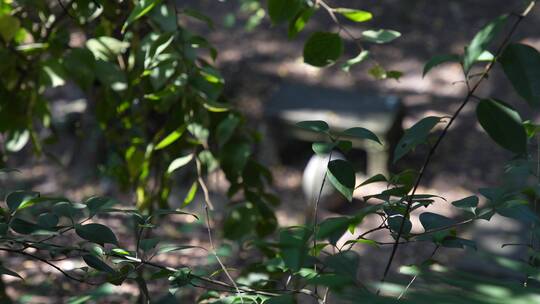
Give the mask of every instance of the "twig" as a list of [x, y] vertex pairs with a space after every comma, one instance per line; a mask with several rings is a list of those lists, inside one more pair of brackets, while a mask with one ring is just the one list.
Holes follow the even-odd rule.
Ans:
[[198, 181], [204, 194], [205, 202], [205, 206], [206, 224], [207, 232], [212, 254], [214, 255], [221, 268], [236, 290], [237, 294], [241, 297], [242, 304], [244, 299], [241, 296], [241, 292], [236, 283], [223, 263], [218, 255], [213, 241], [211, 223], [210, 214], [209, 210], [215, 210], [211, 201], [208, 189], [202, 177], [202, 173], [201, 166], [199, 159], [195, 156], [196, 165], [197, 169]]
[[44, 263], [54, 268], [68, 278], [74, 281], [76, 281], [80, 283], [83, 283], [96, 286], [101, 284], [92, 283], [78, 278], [71, 275], [54, 264], [45, 259], [35, 255], [22, 251], [14, 249], [6, 248], [0, 248], [0, 251], [10, 252], [13, 253], [26, 256]]
[[[397, 298], [397, 300], [400, 300], [414, 282], [418, 275], [417, 273], [416, 275], [414, 275], [410, 282], [408, 284], [405, 288]], [[437, 245], [427, 260], [429, 261], [429, 260], [433, 258], [437, 251], [440, 247], [440, 245]]]

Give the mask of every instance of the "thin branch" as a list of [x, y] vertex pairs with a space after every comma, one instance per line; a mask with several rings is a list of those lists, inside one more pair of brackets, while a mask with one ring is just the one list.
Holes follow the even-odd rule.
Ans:
[[[462, 110], [468, 103], [482, 82], [490, 72], [498, 58], [510, 40], [510, 39], [523, 19], [530, 11], [534, 5], [534, 2], [532, 2], [523, 13], [519, 16], [509, 32], [495, 53], [494, 60], [487, 64], [480, 78], [469, 91], [461, 104], [452, 116], [452, 117], [441, 133], [433, 146], [432, 146], [427, 155], [422, 166], [413, 188], [412, 193], [408, 200], [404, 217], [408, 217], [412, 206], [412, 198], [415, 194], [436, 150], [440, 144], [455, 120], [458, 117]], [[403, 233], [405, 221], [401, 221], [400, 227], [397, 235], [389, 258], [385, 268], [381, 283], [385, 282], [399, 245], [399, 240]], [[377, 292], [379, 295], [380, 289]]]
[[45, 259], [40, 257], [23, 251], [7, 248], [0, 248], [0, 251], [10, 252], [13, 253], [26, 256], [35, 260], [37, 260], [46, 264], [54, 268], [62, 274], [68, 278], [74, 281], [91, 285], [96, 286], [100, 285], [101, 284], [92, 283], [79, 278], [73, 276], [68, 273], [49, 261]]
[[[238, 295], [242, 294], [236, 283], [232, 277], [224, 264], [221, 260], [217, 253], [213, 240], [211, 224], [210, 214], [209, 210], [213, 210], [214, 208], [210, 198], [209, 192], [205, 182], [202, 177], [201, 163], [197, 157], [195, 157], [196, 165], [197, 169], [198, 181], [204, 194], [205, 202], [206, 225], [208, 236], [209, 242], [211, 247], [211, 251], [214, 256], [225, 274], [235, 288]], [[241, 299], [242, 303], [243, 301], [242, 297]]]
[[[408, 290], [414, 282], [418, 275], [419, 274], [417, 274], [413, 276], [413, 277], [406, 287], [397, 298], [397, 300], [400, 300]], [[427, 260], [428, 261], [432, 259], [440, 247], [440, 245], [437, 245]]]

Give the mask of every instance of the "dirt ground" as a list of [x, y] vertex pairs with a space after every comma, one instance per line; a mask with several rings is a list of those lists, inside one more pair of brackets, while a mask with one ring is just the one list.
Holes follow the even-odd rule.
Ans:
[[[459, 66], [450, 64], [434, 70], [426, 77], [422, 78], [423, 63], [436, 54], [459, 53], [481, 26], [498, 15], [517, 10], [520, 1], [490, 0], [431, 1], [427, 0], [374, 0], [366, 1], [340, 0], [328, 1], [337, 6], [366, 9], [374, 13], [374, 20], [365, 24], [346, 23], [349, 30], [357, 35], [366, 28], [383, 28], [400, 30], [402, 37], [387, 45], [369, 46], [369, 50], [386, 69], [401, 70], [404, 74], [400, 80], [375, 81], [367, 73], [369, 63], [352, 68], [351, 73], [342, 72], [337, 66], [318, 70], [302, 63], [302, 45], [310, 32], [338, 28], [323, 11], [318, 12], [303, 33], [295, 40], [288, 40], [285, 26], [272, 26], [266, 18], [254, 31], [247, 32], [242, 25], [246, 16], [239, 14], [237, 24], [231, 28], [222, 24], [227, 14], [239, 6], [237, 1], [182, 1], [182, 5], [199, 7], [217, 19], [215, 31], [207, 32], [210, 41], [220, 52], [217, 63], [226, 78], [226, 94], [248, 117], [252, 128], [259, 128], [269, 96], [283, 83], [291, 81], [361, 91], [374, 91], [384, 94], [399, 96], [406, 107], [405, 129], [426, 115], [451, 115], [466, 93]], [[476, 121], [473, 103], [466, 107], [438, 151], [421, 187], [420, 192], [440, 195], [451, 201], [476, 193], [478, 188], [496, 185], [509, 155], [497, 147], [480, 128]], [[49, 159], [12, 159], [10, 166], [21, 169], [18, 188], [28, 187], [48, 193], [63, 193], [75, 201], [91, 195], [116, 194], [121, 200], [130, 201], [130, 196], [118, 192], [110, 181], [91, 179], [68, 168], [61, 168]], [[72, 295], [83, 292], [46, 267], [33, 264], [20, 264], [20, 260], [5, 261], [16, 269], [25, 269], [22, 276], [32, 278], [23, 285], [13, 280], [7, 281], [8, 292], [23, 303], [63, 303]], [[307, 206], [301, 191], [301, 172], [307, 160], [299, 159], [289, 165], [278, 164], [272, 167], [276, 183], [273, 187], [283, 202], [278, 212], [281, 225], [291, 225], [301, 222]], [[522, 110], [528, 109], [504, 78], [501, 69], [497, 67], [480, 89], [479, 96], [495, 96]], [[182, 229], [204, 232], [200, 224], [181, 219], [176, 219], [162, 229], [165, 237], [203, 246], [207, 245], [187, 237]], [[540, 48], [540, 8], [537, 7], [519, 30], [515, 38]], [[388, 249], [360, 249], [369, 262], [360, 271], [362, 276], [372, 279], [380, 277], [384, 260], [369, 257], [387, 255]], [[516, 223], [502, 221], [495, 227], [481, 224], [480, 231], [498, 232], [490, 240], [519, 238], [524, 230]], [[432, 249], [415, 246], [403, 246], [396, 265], [424, 260]], [[165, 256], [162, 261], [169, 264], [203, 264], [207, 262], [203, 253], [191, 252], [181, 256]], [[130, 303], [129, 295], [138, 293], [136, 286], [129, 284], [111, 292], [115, 295], [105, 303]], [[420, 168], [425, 150], [419, 149], [399, 163], [400, 168]], [[454, 215], [446, 202], [441, 200], [433, 207], [439, 212]], [[213, 184], [213, 194], [219, 202], [223, 196], [223, 183]], [[347, 40], [346, 57], [355, 57], [353, 42]], [[444, 250], [440, 255], [442, 261], [451, 259], [456, 253]], [[538, 119], [538, 113], [522, 111], [524, 119]], [[510, 255], [520, 252], [504, 251], [485, 245], [487, 249]], [[111, 225], [121, 227], [121, 219], [111, 218]], [[182, 185], [177, 191], [181, 193], [190, 185]], [[206, 31], [202, 25], [194, 22], [193, 26]], [[51, 294], [57, 296], [52, 300], [42, 296]], [[151, 286], [156, 293], [162, 286]], [[324, 211], [321, 216], [329, 216], [333, 213]], [[23, 294], [35, 294], [25, 300]], [[51, 274], [38, 274], [46, 270]], [[420, 225], [415, 219], [412, 224]], [[356, 193], [358, 199], [363, 193]], [[78, 172], [83, 166], [77, 166]]]

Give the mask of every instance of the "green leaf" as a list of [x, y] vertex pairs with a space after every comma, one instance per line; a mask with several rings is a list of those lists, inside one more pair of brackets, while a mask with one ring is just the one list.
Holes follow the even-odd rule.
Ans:
[[400, 37], [401, 35], [402, 34], [394, 30], [378, 29], [380, 30], [369, 30], [362, 32], [362, 39], [369, 42], [380, 44], [382, 44], [390, 42]]
[[503, 27], [507, 19], [507, 15], [502, 15], [490, 22], [479, 31], [475, 36], [467, 48], [466, 48], [463, 60], [463, 67], [466, 73], [468, 73], [473, 64], [474, 64], [482, 53], [486, 50], [488, 46], [491, 42], [497, 35]]
[[214, 25], [213, 20], [209, 17], [196, 10], [187, 8], [183, 11], [184, 14], [199, 20], [205, 23], [206, 23], [209, 28], [214, 29]]
[[387, 72], [382, 66], [377, 63], [378, 64], [376, 64], [368, 70], [368, 74], [378, 80], [386, 79], [387, 77]]
[[289, 25], [288, 34], [289, 38], [293, 38], [297, 36], [298, 33], [302, 31], [309, 20], [314, 13], [316, 11], [312, 8], [305, 8], [299, 12], [295, 17], [295, 18], [290, 21]]
[[413, 126], [407, 130], [405, 132], [403, 136], [398, 143], [395, 149], [393, 162], [395, 163], [418, 145], [424, 142], [427, 138], [431, 130], [440, 122], [441, 118], [439, 117], [430, 116], [422, 119]]
[[155, 6], [161, 2], [161, 0], [137, 0], [134, 8], [131, 12], [124, 24], [122, 28], [121, 32], [124, 33], [128, 26], [132, 24], [133, 22], [142, 17], [151, 11]]
[[209, 136], [209, 130], [204, 126], [198, 123], [194, 122], [192, 123], [191, 123], [187, 126], [187, 130], [198, 140], [201, 142], [206, 142]]
[[252, 203], [244, 203], [235, 206], [228, 214], [223, 225], [224, 232], [224, 236], [229, 239], [234, 240], [238, 240], [248, 235], [252, 234], [256, 225], [259, 220], [259, 215], [257, 210]]
[[330, 153], [336, 146], [336, 143], [318, 142], [316, 142], [312, 144], [312, 150], [317, 154], [325, 155]]
[[153, 249], [157, 246], [160, 241], [160, 239], [158, 238], [149, 238], [147, 239], [141, 239], [140, 242], [140, 247], [144, 252], [149, 251]]
[[337, 33], [321, 32], [314, 32], [305, 44], [303, 54], [305, 63], [318, 67], [323, 67], [334, 63], [342, 55], [344, 47], [341, 37]]
[[115, 235], [109, 227], [100, 224], [94, 223], [90, 224], [82, 225], [77, 225], [75, 228], [77, 234], [82, 238], [91, 242], [98, 244], [103, 245], [107, 243], [118, 245], [118, 241]]
[[297, 271], [303, 266], [304, 262], [307, 258], [308, 250], [307, 242], [310, 236], [310, 231], [303, 227], [297, 227], [293, 228], [285, 229], [280, 232], [279, 241], [279, 246], [281, 249], [281, 254], [286, 266], [293, 271]]
[[365, 181], [360, 184], [359, 186], [363, 186], [369, 184], [379, 182], [389, 182], [383, 174], [378, 174], [369, 178]]
[[226, 142], [227, 143], [234, 133], [234, 131], [238, 126], [240, 122], [240, 118], [235, 115], [230, 114], [225, 119], [220, 122], [216, 130], [216, 134], [217, 140], [219, 146], [223, 146]]
[[164, 138], [156, 145], [155, 150], [158, 150], [163, 149], [170, 145], [180, 138], [184, 132], [185, 131], [185, 127], [181, 127], [176, 130], [172, 132]]
[[53, 213], [42, 213], [38, 218], [38, 222], [37, 220], [38, 225], [46, 229], [54, 228], [57, 224], [58, 224], [59, 220], [58, 216]]
[[425, 212], [421, 214], [420, 214], [419, 218], [421, 223], [425, 230], [425, 231], [429, 231], [440, 228], [446, 227], [454, 224], [455, 222], [449, 218], [446, 217], [441, 215], [429, 212]]
[[341, 275], [337, 274], [333, 274], [321, 274], [313, 278], [308, 280], [308, 283], [312, 285], [321, 285], [335, 289], [341, 289], [347, 286], [352, 285], [354, 281], [348, 276]]
[[263, 303], [265, 304], [295, 304], [296, 302], [293, 296], [291, 295], [281, 295], [283, 296], [279, 296], [270, 298]]
[[10, 223], [10, 228], [16, 232], [22, 234], [30, 234], [40, 229], [40, 227], [39, 226], [35, 224], [19, 218], [14, 218]]
[[504, 103], [500, 101], [492, 99], [483, 99], [478, 105], [476, 111], [478, 121], [491, 138], [501, 146], [517, 154], [522, 154], [526, 152], [527, 148], [527, 135], [520, 116], [516, 111]]
[[348, 72], [349, 72], [351, 67], [360, 63], [364, 61], [368, 58], [370, 53], [366, 50], [362, 50], [357, 56], [353, 58], [346, 61], [341, 67], [343, 71]]
[[197, 248], [202, 250], [207, 251], [204, 247], [188, 245], [181, 245], [167, 244], [159, 247], [157, 254], [167, 253], [170, 252], [184, 250]]
[[405, 221], [403, 225], [402, 236], [405, 235], [405, 236], [409, 234], [412, 228], [412, 224], [410, 220], [407, 218], [405, 218], [401, 215], [394, 215], [388, 218], [388, 225], [390, 229], [393, 233], [398, 234], [402, 224], [403, 219]]
[[250, 143], [244, 142], [232, 142], [232, 141], [226, 144], [225, 144], [220, 154], [221, 166], [228, 178], [234, 179], [239, 176], [244, 169], [250, 156], [252, 152]]
[[342, 15], [348, 19], [357, 22], [365, 22], [371, 20], [373, 16], [372, 15], [371, 13], [366, 11], [347, 8], [337, 8], [333, 11]]
[[499, 60], [507, 77], [508, 78], [519, 95], [523, 98], [532, 106], [540, 106], [540, 53], [535, 49], [527, 45], [521, 44], [510, 44], [504, 51]]
[[477, 247], [475, 242], [474, 241], [460, 238], [447, 236], [448, 237], [445, 237], [441, 244], [443, 247], [452, 248], [460, 248], [469, 247], [477, 251]]
[[117, 201], [113, 199], [106, 197], [99, 197], [95, 196], [88, 199], [84, 202], [89, 210], [90, 211], [90, 215], [91, 217], [95, 215], [101, 211], [102, 210], [109, 208], [115, 204], [117, 203]]
[[345, 196], [350, 203], [352, 200], [353, 194], [355, 187], [355, 172], [353, 168], [352, 164], [345, 160], [337, 159], [338, 160], [333, 160], [328, 163], [328, 178], [332, 184], [339, 192]]
[[52, 87], [56, 87], [61, 86], [65, 84], [65, 80], [67, 77], [66, 72], [61, 64], [58, 60], [47, 60], [42, 63], [41, 69], [42, 67], [42, 72], [40, 76], [41, 81], [44, 85]]
[[8, 133], [8, 135], [6, 139], [5, 147], [7, 151], [12, 152], [18, 152], [24, 148], [29, 141], [30, 137], [30, 132], [27, 130], [12, 130], [12, 131]]
[[329, 256], [325, 259], [325, 265], [331, 268], [335, 273], [347, 276], [354, 280], [358, 271], [360, 262], [360, 258], [357, 252], [353, 251], [343, 251], [336, 254]]
[[336, 217], [328, 218], [321, 222], [318, 228], [317, 235], [317, 239], [323, 240], [328, 238], [330, 242], [335, 245], [337, 242], [343, 235], [347, 230], [352, 222], [351, 218], [342, 216], [344, 217]]
[[342, 134], [340, 135], [351, 137], [362, 139], [371, 140], [376, 142], [382, 145], [382, 143], [376, 135], [371, 131], [367, 129], [359, 127], [355, 127], [353, 128], [347, 129], [339, 134]]
[[6, 203], [8, 206], [11, 212], [13, 212], [19, 209], [23, 209], [31, 204], [32, 200], [38, 198], [40, 194], [39, 192], [27, 191], [14, 191], [9, 194], [6, 198]]
[[86, 48], [92, 52], [96, 59], [107, 61], [108, 60], [114, 61], [118, 55], [122, 54], [129, 48], [130, 44], [127, 42], [121, 41], [115, 38], [106, 36], [102, 36], [95, 38], [89, 39], [86, 43]]
[[329, 126], [326, 122], [318, 120], [313, 120], [315, 121], [303, 121], [296, 123], [296, 126], [304, 129], [316, 132], [323, 133], [329, 131]]
[[478, 205], [479, 201], [478, 197], [473, 195], [453, 202], [451, 203], [456, 207], [462, 209], [469, 210], [472, 208], [476, 208]]
[[20, 23], [19, 19], [15, 17], [8, 14], [0, 14], [0, 35], [6, 43], [11, 41], [15, 36], [20, 27]]
[[15, 272], [0, 265], [0, 275], [7, 275], [15, 277], [22, 279], [23, 279], [19, 274]]
[[177, 158], [170, 163], [167, 170], [167, 173], [170, 174], [177, 170], [178, 169], [188, 164], [193, 158], [193, 154], [187, 154], [189, 155], [182, 156], [178, 158]]
[[63, 66], [70, 78], [74, 79], [81, 88], [86, 89], [90, 87], [93, 83], [96, 77], [95, 74], [95, 60], [94, 56], [91, 51], [87, 49], [79, 48], [75, 48], [70, 50], [67, 54], [65, 54], [62, 62]]
[[83, 256], [82, 257], [86, 264], [91, 267], [95, 269], [100, 271], [105, 272], [112, 274], [116, 274], [116, 271], [96, 256], [88, 254]]
[[190, 204], [193, 200], [194, 199], [197, 192], [198, 186], [198, 184], [196, 180], [195, 182], [193, 182], [182, 204], [181, 208], [183, 208]]
[[128, 86], [127, 79], [125, 74], [117, 65], [110, 62], [101, 60], [97, 60], [94, 67], [95, 69], [95, 74], [97, 78], [101, 83], [104, 87], [109, 87], [113, 90], [118, 92], [126, 90]]
[[276, 24], [287, 21], [293, 18], [297, 13], [300, 10], [302, 2], [298, 0], [268, 0], [268, 13], [272, 22], [272, 23]]
[[423, 71], [423, 77], [433, 68], [441, 64], [451, 62], [459, 62], [460, 60], [460, 56], [458, 55], [453, 54], [450, 54], [446, 55], [437, 55], [431, 58], [425, 65]]
[[343, 245], [356, 244], [366, 244], [376, 248], [379, 248], [379, 246], [377, 242], [373, 240], [367, 239], [356, 239], [354, 240], [349, 240]]

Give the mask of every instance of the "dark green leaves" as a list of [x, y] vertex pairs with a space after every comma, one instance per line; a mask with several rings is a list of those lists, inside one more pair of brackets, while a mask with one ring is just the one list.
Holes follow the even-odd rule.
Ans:
[[303, 55], [305, 63], [318, 67], [323, 67], [332, 64], [342, 55], [344, 46], [342, 40], [338, 34], [326, 32], [314, 32], [309, 38], [304, 47]]
[[424, 142], [427, 138], [431, 130], [440, 122], [441, 118], [439, 117], [430, 116], [422, 119], [417, 123], [409, 129], [405, 131], [405, 133], [398, 143], [395, 150], [393, 162], [395, 163], [397, 161], [418, 145]]
[[328, 165], [328, 179], [337, 190], [346, 197], [348, 201], [352, 201], [353, 192], [355, 188], [355, 172], [352, 166], [348, 161], [339, 159], [330, 161]]
[[113, 274], [116, 273], [115, 270], [108, 265], [96, 256], [88, 254], [83, 256], [82, 257], [86, 264], [91, 267], [97, 270]]
[[299, 10], [302, 4], [300, 0], [268, 0], [268, 13], [273, 23], [276, 24], [286, 21], [294, 17]]
[[307, 257], [307, 253], [308, 249], [307, 242], [310, 235], [310, 231], [305, 228], [299, 227], [295, 228], [291, 228], [287, 229], [281, 231], [279, 239], [279, 244], [281, 251], [282, 258], [288, 268], [294, 271], [298, 270], [303, 266], [304, 262]]
[[480, 56], [487, 48], [489, 44], [496, 36], [502, 28], [505, 23], [507, 19], [507, 15], [503, 15], [490, 22], [481, 30], [477, 33], [467, 48], [466, 48], [463, 60], [463, 67], [466, 73], [467, 73]]
[[463, 209], [469, 210], [472, 208], [476, 208], [479, 202], [479, 200], [477, 196], [470, 196], [460, 200], [452, 202], [452, 206], [453, 205], [458, 208]]
[[81, 225], [77, 225], [75, 229], [77, 234], [82, 238], [91, 242], [98, 244], [103, 245], [107, 243], [118, 245], [118, 241], [111, 229], [106, 226], [100, 224], [92, 223], [93, 224]]
[[426, 231], [443, 228], [450, 226], [455, 223], [454, 222], [454, 221], [444, 216], [438, 214], [427, 212], [421, 214], [419, 218], [422, 225]]
[[460, 60], [460, 56], [452, 54], [448, 54], [450, 55], [438, 55], [431, 58], [425, 65], [423, 71], [423, 77], [433, 68], [441, 64], [449, 62], [459, 62]]
[[486, 99], [479, 102], [476, 112], [479, 123], [492, 139], [504, 148], [509, 150], [517, 154], [525, 153], [527, 148], [527, 137], [526, 132], [519, 115], [515, 110], [502, 102], [492, 99]]
[[358, 127], [353, 127], [355, 128], [346, 129], [345, 131], [341, 132], [341, 135], [362, 139], [371, 140], [376, 142], [380, 144], [382, 144], [378, 137], [372, 132], [369, 130], [364, 128]]
[[353, 218], [345, 217], [333, 217], [326, 219], [320, 223], [319, 228], [317, 232], [317, 239], [324, 239], [328, 238], [330, 242], [335, 245], [337, 242], [343, 235], [347, 230], [351, 224], [353, 224], [354, 220]]
[[398, 32], [393, 30], [379, 29], [380, 30], [368, 30], [363, 32], [362, 35], [362, 39], [369, 42], [380, 44], [382, 44], [390, 42], [400, 37], [401, 33]]
[[540, 53], [535, 49], [527, 45], [521, 44], [510, 44], [505, 50], [499, 60], [503, 68], [506, 75], [519, 95], [525, 99], [532, 106], [540, 106]]
[[116, 203], [116, 201], [110, 198], [104, 197], [91, 197], [85, 202], [90, 212], [90, 216], [93, 216], [98, 213], [102, 210], [108, 208], [109, 208]]
[[316, 132], [326, 132], [329, 130], [329, 126], [326, 122], [318, 120], [314, 120], [316, 121], [302, 121], [297, 123], [296, 126], [304, 129]]

